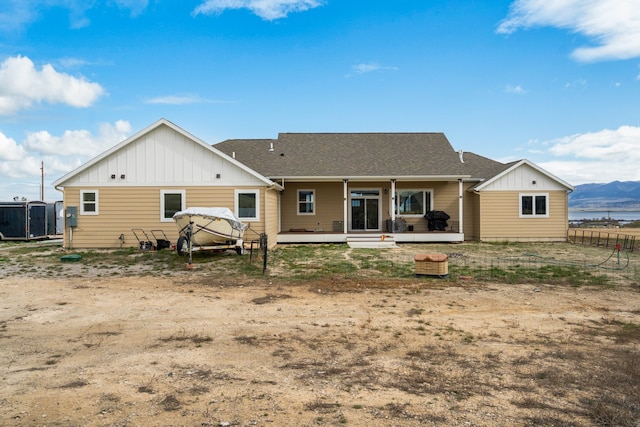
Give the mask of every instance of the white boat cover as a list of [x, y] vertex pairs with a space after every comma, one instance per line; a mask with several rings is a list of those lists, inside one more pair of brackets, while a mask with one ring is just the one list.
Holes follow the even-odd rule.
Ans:
[[219, 218], [227, 220], [231, 224], [234, 229], [243, 230], [248, 226], [242, 223], [233, 213], [230, 209], [223, 207], [192, 207], [181, 211], [176, 212], [173, 216], [174, 219], [185, 216], [199, 216], [214, 219]]

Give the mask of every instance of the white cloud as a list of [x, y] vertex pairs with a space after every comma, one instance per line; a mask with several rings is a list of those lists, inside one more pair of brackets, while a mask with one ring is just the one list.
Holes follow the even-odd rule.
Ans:
[[22, 146], [18, 145], [14, 139], [8, 137], [1, 133], [0, 134], [0, 161], [5, 160], [19, 160], [23, 158], [26, 154], [26, 152]]
[[580, 78], [575, 80], [567, 82], [565, 85], [565, 89], [586, 89], [588, 86], [588, 82], [584, 79]]
[[157, 104], [180, 105], [184, 105], [204, 102], [208, 101], [197, 95], [169, 95], [167, 96], [161, 96], [148, 99], [145, 102], [149, 104]]
[[[23, 196], [33, 200], [40, 198], [41, 161], [45, 164], [45, 192], [52, 194], [51, 182], [83, 164], [90, 159], [103, 152], [125, 139], [131, 132], [131, 125], [126, 121], [120, 120], [113, 123], [105, 123], [100, 125], [96, 135], [87, 130], [67, 130], [60, 136], [55, 136], [47, 131], [41, 131], [29, 133], [23, 142], [17, 143], [11, 138], [0, 132], [0, 174], [3, 178], [0, 182], [0, 200], [10, 200], [15, 196]], [[59, 198], [59, 194], [52, 197]]]
[[113, 124], [102, 124], [99, 129], [98, 134], [94, 136], [89, 130], [67, 130], [60, 136], [53, 136], [47, 131], [40, 131], [28, 133], [27, 137], [24, 142], [24, 147], [28, 152], [46, 155], [67, 156], [81, 157], [87, 159], [91, 158], [113, 146], [126, 138], [131, 131], [131, 127], [128, 122], [119, 120]]
[[503, 34], [510, 34], [521, 28], [527, 28], [548, 26], [565, 29], [583, 36], [593, 41], [594, 46], [585, 46], [577, 49], [571, 54], [575, 59], [583, 62], [627, 59], [640, 56], [640, 6], [637, 0], [553, 0], [516, 0], [511, 4], [508, 16], [498, 25], [497, 32]]
[[363, 63], [352, 66], [352, 70], [358, 74], [362, 74], [371, 72], [379, 70], [381, 68], [379, 64], [375, 63], [370, 63], [368, 64]]
[[507, 85], [505, 88], [505, 92], [511, 94], [522, 95], [527, 93], [528, 92], [519, 85]]
[[389, 66], [383, 66], [377, 63], [359, 63], [351, 67], [352, 73], [346, 75], [346, 77], [350, 77], [354, 74], [364, 74], [381, 71], [397, 71], [398, 69], [397, 67]]
[[68, 74], [58, 72], [49, 64], [43, 66], [41, 70], [37, 70], [32, 61], [26, 57], [19, 56], [6, 59], [0, 65], [0, 115], [9, 115], [30, 107], [35, 103], [47, 102], [51, 104], [62, 103], [75, 107], [87, 107], [92, 105], [105, 91], [99, 84], [87, 81], [84, 77], [74, 77]]
[[261, 18], [269, 21], [286, 17], [289, 13], [306, 11], [323, 5], [325, 0], [205, 0], [203, 3], [196, 7], [193, 13], [194, 15], [203, 14], [219, 14], [228, 9], [247, 9]]
[[614, 130], [605, 129], [600, 131], [568, 136], [546, 142], [550, 154], [560, 158], [546, 162], [540, 162], [539, 165], [560, 177], [573, 184], [578, 184], [596, 182], [609, 182], [615, 180], [640, 180], [640, 131], [640, 127], [628, 126], [622, 126]]
[[4, 0], [0, 7], [0, 30], [7, 32], [7, 33], [19, 30], [26, 24], [36, 20], [37, 13], [30, 3], [30, 2], [23, 0]]
[[80, 58], [70, 57], [65, 57], [57, 60], [57, 62], [61, 67], [66, 68], [79, 68], [88, 65], [90, 65], [90, 62], [86, 60]]
[[608, 160], [629, 158], [637, 162], [640, 161], [640, 127], [628, 126], [622, 126], [615, 130], [605, 129], [597, 132], [593, 132], [568, 136], [550, 141], [551, 148], [548, 150], [553, 154], [559, 156], [564, 156], [569, 155], [580, 158], [593, 159], [602, 159], [605, 155]]
[[573, 185], [577, 185], [589, 183], [606, 183], [618, 180], [621, 181], [640, 181], [640, 172], [637, 167], [628, 163], [617, 165], [613, 165], [609, 162], [605, 161], [593, 161], [589, 162], [552, 160], [547, 162], [536, 162], [540, 167], [552, 173], [556, 176]]
[[34, 22], [50, 8], [55, 7], [63, 8], [69, 10], [69, 22], [71, 28], [83, 28], [90, 24], [89, 20], [86, 16], [86, 12], [95, 6], [96, 2], [92, 1], [72, 0], [3, 0], [0, 10], [0, 30], [7, 32], [22, 30], [25, 26]]
[[84, 0], [1, 0], [0, 5], [0, 31], [9, 32], [21, 30], [26, 26], [36, 21], [50, 9], [55, 7], [68, 10], [69, 14], [69, 24], [71, 28], [83, 28], [89, 26], [91, 22], [87, 16], [87, 12], [92, 9], [105, 5], [110, 6], [114, 5], [121, 9], [129, 9], [132, 17], [139, 15], [147, 8], [149, 0], [114, 0], [106, 1]]
[[140, 14], [147, 8], [148, 4], [148, 0], [115, 0], [115, 2], [120, 8], [127, 9], [131, 10], [131, 15], [136, 16]]

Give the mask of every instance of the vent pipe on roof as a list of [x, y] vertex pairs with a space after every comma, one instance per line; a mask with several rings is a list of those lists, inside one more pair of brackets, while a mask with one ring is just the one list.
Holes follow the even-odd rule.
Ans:
[[273, 152], [274, 150], [274, 145], [272, 141], [270, 144], [269, 152]]
[[459, 158], [461, 163], [464, 163], [464, 156], [463, 158], [464, 153], [463, 150], [459, 150]]
[[236, 158], [236, 154], [234, 150], [232, 153], [232, 158], [235, 159]]

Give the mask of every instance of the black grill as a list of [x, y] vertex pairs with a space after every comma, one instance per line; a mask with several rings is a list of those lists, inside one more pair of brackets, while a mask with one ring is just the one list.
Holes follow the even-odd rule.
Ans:
[[448, 225], [447, 222], [450, 218], [448, 214], [443, 211], [438, 211], [434, 210], [429, 212], [424, 216], [428, 223], [428, 231], [445, 231]]

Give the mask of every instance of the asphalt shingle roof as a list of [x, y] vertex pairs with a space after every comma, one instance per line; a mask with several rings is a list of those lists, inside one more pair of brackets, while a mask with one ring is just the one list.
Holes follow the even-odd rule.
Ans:
[[411, 177], [456, 177], [487, 178], [504, 169], [504, 164], [470, 153], [464, 153], [464, 162], [461, 162], [459, 152], [455, 151], [443, 133], [280, 133], [277, 139], [237, 139], [224, 141], [215, 145], [215, 148], [243, 163], [264, 176], [272, 178], [319, 177]]

